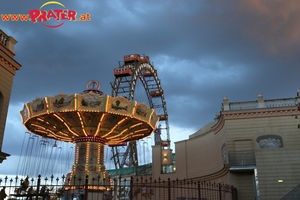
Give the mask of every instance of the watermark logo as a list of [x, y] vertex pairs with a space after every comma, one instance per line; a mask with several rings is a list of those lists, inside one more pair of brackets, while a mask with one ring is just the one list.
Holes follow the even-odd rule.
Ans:
[[[29, 10], [29, 14], [1, 14], [1, 17], [2, 21], [30, 21], [34, 23], [41, 23], [45, 26], [49, 28], [56, 28], [60, 27], [67, 21], [91, 21], [91, 16], [88, 12], [84, 14], [78, 14], [75, 10], [67, 9], [66, 9], [65, 5], [60, 2], [56, 1], [48, 1], [41, 5], [39, 9], [35, 9]], [[46, 9], [47, 7], [51, 7], [50, 9]], [[51, 8], [54, 7], [56, 8]]]

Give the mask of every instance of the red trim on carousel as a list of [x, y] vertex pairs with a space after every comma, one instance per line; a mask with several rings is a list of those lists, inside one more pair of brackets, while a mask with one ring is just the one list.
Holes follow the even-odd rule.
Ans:
[[95, 136], [97, 137], [91, 136], [86, 136], [88, 137], [83, 137], [75, 138], [75, 143], [82, 142], [96, 142], [104, 144], [106, 143], [106, 139], [104, 138], [99, 137]]

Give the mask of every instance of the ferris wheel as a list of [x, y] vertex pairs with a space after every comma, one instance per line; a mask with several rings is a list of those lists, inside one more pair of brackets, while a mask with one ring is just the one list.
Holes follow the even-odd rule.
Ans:
[[[154, 141], [155, 145], [161, 145], [162, 148], [170, 148], [170, 138], [168, 118], [166, 103], [164, 96], [164, 92], [162, 88], [160, 80], [154, 67], [150, 62], [149, 57], [145, 55], [132, 54], [130, 55], [124, 55], [124, 64], [119, 64], [119, 68], [115, 68], [114, 71], [115, 80], [111, 83], [112, 89], [112, 96], [123, 96], [131, 100], [144, 103], [155, 110], [157, 115], [159, 118], [159, 123], [154, 135]], [[112, 158], [116, 169], [138, 166], [141, 159], [138, 155], [140, 155], [138, 145], [139, 141], [132, 141], [134, 142], [123, 143], [112, 147]]]

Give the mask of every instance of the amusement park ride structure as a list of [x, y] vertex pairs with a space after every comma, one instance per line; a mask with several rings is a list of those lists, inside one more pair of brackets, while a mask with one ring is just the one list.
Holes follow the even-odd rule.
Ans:
[[[61, 150], [61, 147], [57, 148], [61, 144], [67, 142], [76, 144], [70, 150], [75, 153], [74, 163], [68, 178], [77, 177], [84, 177], [87, 173], [91, 177], [101, 174], [101, 178], [106, 177], [106, 170], [104, 162], [104, 149], [105, 145], [111, 147], [112, 153], [112, 159], [116, 169], [139, 166], [139, 162], [141, 150], [137, 147], [139, 143], [148, 143], [142, 138], [147, 138], [147, 140], [154, 130], [155, 145], [159, 145], [163, 148], [170, 148], [170, 140], [168, 119], [168, 115], [162, 87], [156, 71], [150, 61], [147, 55], [132, 54], [124, 56], [124, 63], [114, 70], [115, 81], [111, 83], [112, 89], [112, 96], [109, 96], [100, 91], [101, 84], [97, 81], [92, 80], [87, 83], [87, 89], [79, 94], [65, 94], [61, 93], [57, 95], [41, 98], [37, 98], [31, 102], [24, 104], [24, 108], [21, 112], [22, 120], [29, 133], [28, 144], [31, 149], [27, 147], [26, 151], [31, 152], [36, 152], [36, 154], [26, 155], [22, 157], [39, 157], [42, 153], [42, 148], [48, 144], [53, 147], [47, 158], [43, 158], [48, 162], [43, 162], [41, 158], [38, 162], [40, 166], [29, 167], [30, 160], [25, 160], [24, 168], [39, 169], [44, 169], [44, 171], [32, 172], [32, 174], [41, 173], [46, 174], [45, 170], [50, 169], [49, 164], [54, 156], [54, 148]], [[70, 161], [72, 156], [68, 152], [68, 159], [63, 159], [66, 163]], [[29, 171], [24, 169], [20, 175], [28, 175]], [[40, 144], [40, 147], [34, 147], [34, 144]]]
[[156, 128], [157, 123], [159, 119], [154, 109], [150, 108], [143, 103], [139, 103], [121, 96], [112, 97], [104, 94], [100, 91], [100, 83], [97, 81], [89, 81], [87, 85], [87, 90], [79, 94], [60, 94], [36, 99], [31, 102], [25, 104], [21, 114], [23, 123], [28, 130], [44, 138], [49, 138], [60, 141], [75, 143], [75, 161], [70, 176], [71, 180], [74, 177], [86, 177], [87, 174], [90, 177], [88, 181], [91, 183], [93, 177], [98, 177], [105, 178], [104, 153], [104, 146], [107, 145], [113, 146], [140, 139], [149, 136]]
[[[163, 91], [160, 80], [158, 77], [157, 71], [150, 62], [149, 56], [137, 54], [124, 55], [124, 63], [114, 70], [115, 81], [111, 83], [112, 87], [112, 96], [116, 97], [119, 96], [123, 96], [128, 99], [146, 103], [151, 108], [155, 110], [160, 122], [158, 128], [154, 131], [155, 145], [160, 145], [164, 148], [170, 148], [170, 139], [168, 117], [167, 109]], [[127, 143], [123, 143], [123, 147], [118, 145], [112, 146], [113, 159], [116, 169], [128, 167], [135, 167], [139, 165], [137, 149], [137, 139]]]

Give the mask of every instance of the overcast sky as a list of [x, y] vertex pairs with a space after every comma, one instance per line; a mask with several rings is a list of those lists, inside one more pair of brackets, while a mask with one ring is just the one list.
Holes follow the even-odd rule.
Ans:
[[[227, 96], [231, 102], [256, 100], [258, 93], [262, 93], [265, 99], [296, 97], [296, 90], [300, 87], [300, 11], [300, 0], [294, 0], [169, 0], [103, 0], [99, 1], [85, 0], [61, 0], [67, 9], [75, 10], [78, 14], [89, 13], [92, 21], [84, 22], [67, 21], [59, 28], [47, 28], [41, 23], [0, 21], [0, 28], [19, 42], [15, 46], [16, 60], [23, 66], [16, 75], [14, 80], [2, 151], [12, 155], [0, 165], [0, 173], [15, 174], [16, 169], [11, 167], [16, 162], [25, 131], [19, 115], [24, 103], [42, 97], [57, 94], [61, 92], [69, 94], [83, 92], [87, 81], [92, 79], [99, 80], [102, 84], [101, 90], [110, 95], [111, 91], [110, 82], [114, 81], [113, 69], [118, 67], [118, 61], [122, 61], [124, 55], [135, 53], [148, 55], [156, 68], [164, 90], [169, 117], [170, 131], [172, 143], [185, 139], [205, 125], [213, 121], [216, 113], [220, 111], [223, 96]], [[38, 0], [7, 0], [0, 5], [0, 14], [28, 14], [29, 10], [38, 9], [46, 1]], [[50, 9], [52, 4], [43, 8]]]

